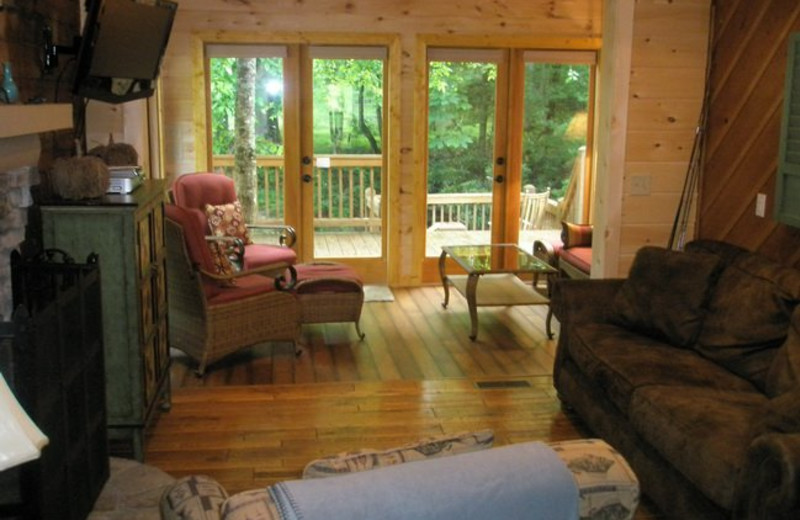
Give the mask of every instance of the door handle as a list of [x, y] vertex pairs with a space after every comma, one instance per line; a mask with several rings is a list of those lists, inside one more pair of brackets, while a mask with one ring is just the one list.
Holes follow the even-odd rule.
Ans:
[[496, 160], [496, 165], [501, 166], [503, 166], [505, 163], [505, 158], [503, 157], [497, 157]]
[[312, 180], [312, 176], [309, 174], [306, 174], [302, 175], [302, 181], [306, 183], [310, 183]]
[[503, 183], [504, 179], [504, 176], [502, 175], [498, 175], [493, 179], [498, 183]]
[[308, 156], [303, 156], [302, 159], [302, 164], [306, 165], [310, 165], [311, 163], [312, 162], [310, 157]]

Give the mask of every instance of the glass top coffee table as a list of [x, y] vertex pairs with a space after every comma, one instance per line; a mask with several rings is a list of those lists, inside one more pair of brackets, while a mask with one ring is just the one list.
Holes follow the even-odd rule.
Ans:
[[[446, 309], [449, 302], [449, 286], [451, 285], [466, 298], [470, 315], [471, 325], [470, 339], [475, 340], [477, 336], [478, 322], [477, 307], [484, 306], [541, 305], [550, 305], [548, 290], [539, 288], [540, 276], [549, 276], [557, 273], [556, 269], [520, 248], [515, 244], [496, 244], [494, 245], [465, 245], [443, 246], [439, 261], [439, 269], [444, 291], [444, 299], [442, 306]], [[462, 275], [446, 275], [446, 260], [449, 255], [468, 274]], [[548, 310], [546, 325], [548, 338], [552, 338], [551, 325], [552, 313]], [[518, 274], [533, 274], [533, 283], [527, 283], [519, 278]]]

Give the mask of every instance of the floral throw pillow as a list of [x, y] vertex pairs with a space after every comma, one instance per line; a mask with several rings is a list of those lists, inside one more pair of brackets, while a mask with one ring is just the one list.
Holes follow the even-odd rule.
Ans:
[[240, 201], [237, 200], [232, 203], [217, 205], [206, 204], [205, 209], [211, 234], [215, 236], [224, 236], [240, 238], [246, 244], [252, 244], [248, 230], [244, 220]]
[[[233, 276], [236, 270], [234, 268], [230, 260], [225, 251], [224, 243], [213, 241], [209, 241], [208, 243], [214, 267], [215, 273], [222, 276]], [[233, 280], [229, 281], [232, 285]]]

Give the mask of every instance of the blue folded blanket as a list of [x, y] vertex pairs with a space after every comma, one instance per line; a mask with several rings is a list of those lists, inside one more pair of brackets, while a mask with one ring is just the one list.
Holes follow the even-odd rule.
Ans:
[[423, 520], [537, 520], [577, 520], [579, 504], [578, 490], [569, 470], [548, 445], [538, 442], [529, 442], [448, 457], [401, 464], [368, 471], [321, 479], [286, 481], [270, 487], [269, 491], [284, 520], [406, 519]]

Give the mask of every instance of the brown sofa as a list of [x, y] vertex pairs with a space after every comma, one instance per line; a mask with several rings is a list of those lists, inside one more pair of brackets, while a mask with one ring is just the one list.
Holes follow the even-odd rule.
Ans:
[[684, 519], [751, 518], [776, 520], [800, 517], [800, 293], [800, 272], [728, 244], [704, 240], [688, 243], [685, 253], [647, 246], [638, 252], [627, 279], [585, 280], [558, 279], [554, 285], [551, 305], [562, 326], [554, 368], [554, 383], [564, 404], [573, 409], [593, 432], [620, 451], [638, 475], [643, 491], [667, 517]]

